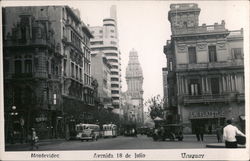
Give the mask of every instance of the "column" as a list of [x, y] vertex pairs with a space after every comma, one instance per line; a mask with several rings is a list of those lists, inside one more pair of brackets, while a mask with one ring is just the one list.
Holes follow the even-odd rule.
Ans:
[[185, 79], [185, 83], [186, 93], [184, 93], [188, 95], [188, 84], [187, 79]]
[[184, 77], [183, 75], [181, 80], [182, 84], [182, 94], [185, 94], [185, 90], [184, 81]]
[[234, 81], [232, 73], [230, 76], [231, 83], [231, 87], [232, 91], [235, 91], [234, 85]]
[[227, 91], [226, 90], [226, 86], [225, 75], [223, 73], [222, 78], [222, 80], [223, 92]]
[[205, 80], [206, 82], [206, 92], [209, 93], [208, 78], [206, 76]]
[[202, 85], [202, 93], [206, 93], [206, 91], [204, 81], [204, 77], [202, 75], [201, 79]]
[[235, 85], [235, 91], [238, 91], [238, 85], [237, 74], [234, 75]]
[[181, 94], [180, 93], [180, 87], [179, 80], [179, 76], [177, 74], [177, 95]]

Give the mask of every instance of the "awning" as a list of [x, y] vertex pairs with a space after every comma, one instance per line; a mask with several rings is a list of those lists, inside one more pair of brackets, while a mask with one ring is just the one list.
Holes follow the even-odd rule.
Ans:
[[157, 117], [153, 120], [156, 121], [162, 121], [163, 119], [159, 117]]
[[240, 115], [239, 118], [243, 121], [245, 121], [245, 115]]

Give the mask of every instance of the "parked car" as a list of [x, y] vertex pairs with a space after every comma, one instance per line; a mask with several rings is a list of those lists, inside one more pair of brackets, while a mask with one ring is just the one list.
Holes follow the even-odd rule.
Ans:
[[162, 125], [159, 127], [154, 129], [153, 138], [154, 141], [163, 140], [163, 141], [167, 139], [169, 139], [173, 141], [177, 139], [178, 141], [182, 141], [183, 139], [183, 126], [179, 124], [165, 124], [167, 125]]

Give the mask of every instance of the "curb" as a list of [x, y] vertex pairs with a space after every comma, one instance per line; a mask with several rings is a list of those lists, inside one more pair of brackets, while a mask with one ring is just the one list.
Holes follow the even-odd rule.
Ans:
[[[211, 148], [226, 148], [224, 143], [216, 143], [212, 144], [207, 144], [206, 147]], [[246, 148], [246, 146], [244, 145], [238, 145], [238, 148]]]

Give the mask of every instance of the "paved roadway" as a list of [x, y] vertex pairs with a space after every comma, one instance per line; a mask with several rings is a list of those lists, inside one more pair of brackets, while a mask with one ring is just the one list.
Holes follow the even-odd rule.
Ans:
[[[137, 136], [139, 137], [129, 137], [119, 136], [115, 138], [102, 138], [97, 141], [86, 141], [82, 142], [79, 140], [66, 141], [64, 140], [52, 142], [42, 143], [40, 143], [39, 150], [39, 151], [62, 150], [111, 150], [134, 149], [195, 149], [206, 148], [206, 144], [215, 143], [217, 142], [215, 136], [205, 136], [204, 138], [204, 142], [198, 142], [195, 137], [194, 135], [184, 136], [184, 140], [182, 141], [168, 141], [170, 140], [162, 141], [155, 141], [150, 137], [139, 135]], [[6, 146], [6, 151], [25, 151], [29, 150], [30, 146], [26, 144], [27, 145], [10, 145]]]

